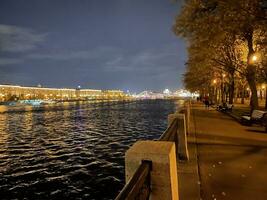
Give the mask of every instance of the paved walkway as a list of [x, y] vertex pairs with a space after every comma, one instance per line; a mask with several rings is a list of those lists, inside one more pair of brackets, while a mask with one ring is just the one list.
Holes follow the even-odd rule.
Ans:
[[222, 199], [235, 200], [267, 200], [267, 135], [264, 131], [264, 127], [247, 127], [241, 125], [230, 117], [213, 109], [206, 110], [202, 104], [194, 104], [193, 107], [190, 127], [189, 144], [190, 159], [189, 163], [178, 163], [178, 169], [180, 178], [179, 183], [183, 190], [180, 193], [180, 200], [194, 200], [198, 199], [209, 200], [218, 200]]

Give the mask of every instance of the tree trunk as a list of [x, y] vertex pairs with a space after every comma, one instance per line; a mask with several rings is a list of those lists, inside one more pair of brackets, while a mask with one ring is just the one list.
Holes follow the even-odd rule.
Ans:
[[265, 109], [267, 109], [267, 87], [265, 85]]
[[[248, 69], [248, 75], [246, 76], [248, 83], [250, 87], [251, 93], [251, 97], [250, 101], [251, 111], [256, 110], [254, 109], [258, 109], [258, 100], [256, 84], [255, 77], [255, 69]], [[250, 68], [255, 66], [249, 66], [249, 68]]]
[[229, 92], [229, 85], [228, 83], [226, 87], [225, 85], [225, 94], [224, 92], [225, 96], [225, 102], [228, 102]]
[[239, 88], [236, 89], [237, 91], [235, 95], [235, 97], [236, 101], [234, 102], [239, 102], [239, 99], [241, 103], [242, 93], [242, 87], [241, 89]]
[[215, 87], [215, 104], [217, 104], [218, 100], [218, 90], [216, 86]]
[[209, 100], [212, 104], [213, 98], [213, 87], [209, 87], [208, 90], [209, 98]]
[[253, 29], [248, 29], [247, 33], [246, 34], [246, 38], [248, 47], [247, 66], [247, 71], [246, 78], [250, 88], [251, 92], [250, 107], [251, 105], [251, 112], [256, 109], [258, 109], [258, 100], [256, 84], [256, 68], [252, 62], [251, 59], [254, 53], [253, 44]]
[[222, 80], [221, 87], [221, 103], [222, 103], [226, 102], [224, 100], [224, 84]]
[[244, 104], [245, 92], [245, 87], [242, 87], [241, 100], [241, 104]]
[[229, 92], [229, 104], [233, 104], [235, 88], [234, 73], [234, 71], [230, 73], [230, 77]]

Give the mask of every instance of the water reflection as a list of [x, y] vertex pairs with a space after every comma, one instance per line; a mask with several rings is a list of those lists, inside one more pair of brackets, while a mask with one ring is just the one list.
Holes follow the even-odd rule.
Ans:
[[140, 139], [157, 139], [166, 127], [167, 120], [167, 115], [172, 112], [179, 106], [178, 102], [172, 101], [155, 100], [151, 101], [147, 101], [131, 102], [95, 102], [87, 104], [85, 103], [65, 103], [52, 109], [50, 106], [34, 112], [13, 112], [0, 114], [0, 189], [1, 199], [81, 199], [113, 199], [124, 184], [124, 154], [128, 147], [136, 141]]

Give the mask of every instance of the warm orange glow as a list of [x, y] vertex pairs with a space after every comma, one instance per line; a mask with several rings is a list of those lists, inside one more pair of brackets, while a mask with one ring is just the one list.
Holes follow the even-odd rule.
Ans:
[[257, 61], [258, 57], [255, 55], [253, 55], [252, 60], [253, 62]]
[[38, 97], [38, 99], [56, 99], [71, 98], [69, 99], [76, 98], [82, 98], [84, 99], [89, 98], [94, 99], [99, 97], [100, 98], [128, 98], [124, 92], [120, 90], [101, 90], [85, 89], [75, 90], [77, 89], [59, 88], [49, 88], [33, 87], [29, 87], [14, 85], [0, 85], [0, 102], [6, 101], [14, 94], [16, 94], [16, 100], [30, 99], [34, 97], [34, 98]]

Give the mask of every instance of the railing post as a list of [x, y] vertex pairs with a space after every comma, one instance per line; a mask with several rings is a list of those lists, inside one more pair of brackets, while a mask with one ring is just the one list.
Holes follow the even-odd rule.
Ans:
[[126, 182], [128, 182], [134, 174], [136, 170], [139, 166], [142, 160], [148, 160], [152, 161], [152, 170], [150, 174], [151, 176], [151, 187], [150, 200], [178, 200], [178, 187], [177, 166], [176, 159], [175, 146], [174, 142], [156, 141], [138, 141], [126, 152], [125, 161]]
[[185, 114], [177, 114], [177, 120], [178, 118], [177, 124], [178, 122], [177, 128], [178, 126], [177, 130], [178, 146], [178, 155], [181, 160], [189, 160], [189, 156], [187, 144], [187, 129], [186, 124]]
[[187, 135], [189, 133], [190, 123], [190, 102], [189, 101], [185, 103], [185, 113], [186, 125]]
[[179, 113], [175, 113], [173, 114], [169, 114], [168, 117], [168, 127], [171, 125], [173, 121], [177, 116], [175, 116]]
[[180, 159], [183, 160], [189, 160], [189, 155], [187, 145], [187, 134], [186, 118], [185, 114], [181, 114], [175, 113], [176, 114], [172, 114], [168, 115], [168, 125], [169, 127], [174, 120], [175, 119], [177, 119], [177, 123], [176, 140], [178, 141], [175, 141], [176, 145], [177, 153]]

